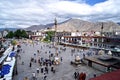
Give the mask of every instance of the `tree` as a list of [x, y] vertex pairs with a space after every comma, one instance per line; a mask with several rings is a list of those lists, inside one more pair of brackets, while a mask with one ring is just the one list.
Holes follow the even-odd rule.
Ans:
[[11, 31], [5, 36], [8, 38], [13, 38], [14, 36], [14, 35], [13, 31]]
[[11, 31], [8, 33], [6, 37], [9, 38], [14, 38], [12, 37], [18, 38], [18, 39], [23, 37], [24, 38], [28, 38], [28, 36], [25, 30], [17, 29], [19, 30], [14, 31], [16, 32]]
[[28, 38], [28, 36], [25, 30], [23, 30], [22, 29], [21, 34], [22, 32], [21, 37]]
[[14, 47], [17, 43], [17, 41], [16, 40], [12, 40], [11, 43]]
[[21, 37], [25, 38], [28, 38], [28, 36], [25, 30], [21, 30], [19, 29], [15, 31], [14, 34], [16, 38], [23, 38]]
[[47, 31], [46, 33], [47, 35], [44, 40], [45, 41], [51, 41], [53, 36], [54, 36], [55, 32], [56, 31]]
[[20, 38], [21, 37], [21, 33], [22, 34], [20, 29], [19, 29], [14, 32], [14, 36], [17, 38]]

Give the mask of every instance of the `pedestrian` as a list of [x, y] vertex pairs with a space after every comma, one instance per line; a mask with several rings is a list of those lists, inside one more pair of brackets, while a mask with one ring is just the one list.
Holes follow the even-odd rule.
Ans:
[[77, 78], [77, 72], [75, 70], [74, 75], [74, 79], [76, 80]]
[[48, 67], [46, 65], [45, 70], [45, 71], [48, 75]]
[[30, 61], [29, 67], [31, 68], [32, 67], [32, 63]]
[[39, 50], [37, 50], [37, 53], [39, 53]]
[[86, 76], [86, 73], [85, 75], [82, 71], [79, 76], [79, 80], [85, 80]]
[[41, 73], [43, 73], [44, 70], [42, 65], [41, 69]]
[[45, 73], [44, 74], [43, 80], [46, 80], [47, 77]]
[[77, 79], [79, 79], [79, 72], [77, 72]]
[[32, 74], [32, 76], [33, 80], [36, 80], [36, 75], [34, 71]]
[[52, 64], [50, 59], [49, 64], [50, 67]]
[[95, 79], [96, 75], [96, 74], [93, 75]]
[[61, 56], [60, 60], [61, 58], [61, 63], [63, 59]]
[[53, 64], [51, 67], [51, 71], [55, 70], [54, 69]]
[[34, 56], [36, 56], [36, 53], [34, 53]]
[[86, 78], [86, 73], [83, 73], [83, 80], [87, 79]]
[[85, 54], [83, 52], [83, 59], [85, 59]]
[[37, 73], [39, 73], [39, 68], [35, 69], [37, 70]]
[[35, 64], [36, 63], [36, 59], [34, 59]]
[[56, 72], [54, 67], [53, 72], [54, 74]]

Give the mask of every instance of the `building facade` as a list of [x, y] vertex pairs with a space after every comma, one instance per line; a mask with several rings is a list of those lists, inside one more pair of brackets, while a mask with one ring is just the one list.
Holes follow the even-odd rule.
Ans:
[[[99, 32], [95, 32], [90, 34], [88, 31], [88, 33], [84, 32], [79, 35], [62, 36], [61, 41], [60, 39], [60, 44], [70, 45], [82, 47], [93, 48], [99, 49], [103, 49], [107, 50], [120, 52], [120, 36], [118, 35], [110, 35], [112, 36], [108, 35], [106, 36], [102, 36], [101, 37], [101, 33]], [[104, 34], [102, 34], [102, 35], [106, 35]], [[110, 34], [112, 33], [107, 33]]]

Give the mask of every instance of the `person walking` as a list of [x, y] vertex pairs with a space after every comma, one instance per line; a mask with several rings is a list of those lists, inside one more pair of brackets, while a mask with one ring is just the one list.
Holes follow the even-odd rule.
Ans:
[[39, 68], [36, 69], [37, 73], [39, 73]]
[[47, 76], [46, 73], [44, 73], [43, 80], [46, 80]]
[[36, 80], [36, 75], [34, 71], [32, 74], [32, 76], [33, 80]]
[[77, 72], [75, 70], [74, 75], [74, 79], [76, 80], [77, 78]]
[[30, 61], [29, 67], [31, 68], [32, 67], [32, 63]]
[[54, 70], [54, 66], [52, 65], [51, 67], [51, 71], [53, 71]]
[[41, 69], [41, 73], [43, 73], [44, 70], [42, 65]]
[[62, 63], [63, 58], [61, 57], [60, 59]]
[[45, 70], [45, 71], [48, 75], [48, 67], [46, 65]]

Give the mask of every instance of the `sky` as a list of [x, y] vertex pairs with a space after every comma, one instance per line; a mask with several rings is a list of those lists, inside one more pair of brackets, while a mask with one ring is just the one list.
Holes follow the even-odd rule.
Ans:
[[67, 20], [71, 18], [79, 19], [83, 20], [92, 21], [107, 21], [120, 22], [120, 0], [0, 0], [0, 28], [9, 28], [7, 27], [24, 28], [28, 27], [31, 25], [35, 25], [44, 24], [53, 23], [55, 18], [57, 18], [57, 21], [60, 22]]

